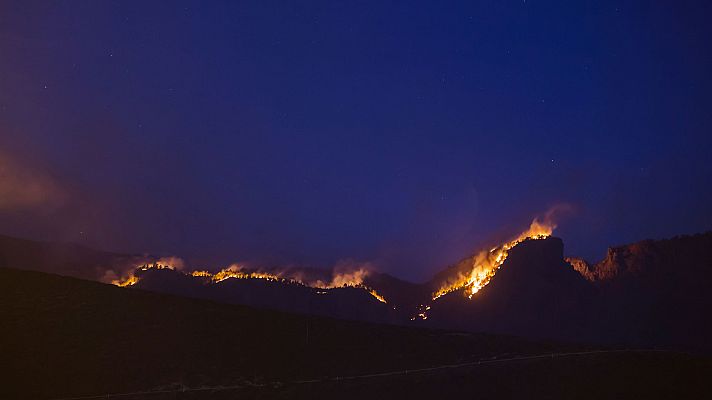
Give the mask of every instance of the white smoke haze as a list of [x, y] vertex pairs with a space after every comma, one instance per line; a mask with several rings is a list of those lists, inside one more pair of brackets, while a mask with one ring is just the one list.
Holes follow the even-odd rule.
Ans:
[[39, 169], [28, 166], [0, 151], [0, 211], [12, 211], [28, 209], [49, 208], [55, 208], [61, 205], [66, 201], [67, 193], [61, 188], [60, 184], [47, 173]]
[[157, 258], [145, 257], [132, 260], [120, 266], [113, 266], [106, 269], [100, 281], [122, 285], [137, 283], [139, 278], [135, 273], [147, 269], [170, 269], [197, 277], [209, 277], [213, 282], [218, 282], [235, 277], [242, 277], [263, 278], [290, 281], [316, 288], [327, 289], [345, 287], [366, 287], [365, 279], [376, 269], [370, 262], [358, 262], [351, 259], [340, 260], [329, 270], [293, 267], [281, 268], [269, 268], [251, 267], [241, 263], [233, 263], [218, 271], [212, 272], [198, 268], [186, 268], [186, 264], [182, 258], [174, 256]]
[[333, 267], [332, 274], [332, 280], [328, 287], [358, 286], [364, 284], [364, 280], [375, 270], [371, 263], [362, 263], [349, 259], [340, 261]]
[[116, 284], [129, 280], [135, 277], [135, 272], [139, 270], [150, 266], [154, 268], [175, 270], [182, 271], [185, 267], [185, 262], [181, 257], [171, 256], [158, 257], [147, 255], [132, 257], [117, 262], [110, 266], [103, 266], [103, 272], [99, 280], [102, 282]]
[[122, 274], [117, 274], [116, 270], [110, 269], [106, 269], [103, 274], [99, 280], [101, 282], [106, 283], [110, 283], [121, 280], [120, 279]]
[[161, 257], [153, 263], [160, 265], [173, 269], [181, 271], [185, 268], [185, 263], [182, 258], [174, 256], [170, 256], [166, 257]]
[[465, 294], [471, 297], [489, 282], [507, 257], [510, 249], [525, 240], [550, 237], [558, 226], [558, 222], [563, 215], [573, 212], [574, 208], [570, 204], [560, 203], [551, 207], [543, 214], [534, 218], [527, 229], [515, 236], [511, 235], [510, 239], [487, 248], [482, 249], [472, 255], [462, 260], [449, 270], [446, 275], [442, 277], [437, 289], [433, 294], [433, 300], [453, 291], [463, 288], [468, 288]]
[[371, 263], [367, 262], [358, 262], [351, 259], [344, 259], [337, 262], [332, 268], [324, 270], [317, 270], [310, 268], [302, 268], [293, 266], [287, 267], [277, 267], [271, 268], [251, 267], [241, 263], [234, 263], [218, 272], [216, 274], [238, 273], [269, 276], [276, 278], [297, 282], [307, 286], [324, 289], [348, 286], [359, 286], [364, 285], [364, 281], [375, 269]]

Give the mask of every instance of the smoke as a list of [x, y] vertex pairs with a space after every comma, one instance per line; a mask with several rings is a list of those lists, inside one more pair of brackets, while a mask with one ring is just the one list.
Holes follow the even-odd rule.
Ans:
[[324, 288], [335, 288], [347, 286], [360, 286], [364, 285], [364, 281], [374, 269], [370, 263], [359, 263], [350, 259], [340, 261], [332, 268], [332, 277], [331, 281], [325, 284], [322, 282], [313, 283], [312, 286]]
[[457, 264], [454, 269], [450, 269], [440, 285], [433, 295], [433, 300], [453, 291], [463, 288], [467, 288], [466, 295], [470, 297], [486, 286], [506, 259], [510, 249], [523, 241], [530, 239], [543, 239], [549, 237], [557, 227], [557, 220], [563, 215], [573, 211], [573, 207], [569, 204], [561, 203], [549, 208], [546, 213], [533, 219], [528, 229], [514, 237], [489, 249], [483, 249]]
[[[306, 268], [304, 269], [296, 267], [282, 268], [250, 268], [246, 267], [242, 264], [232, 264], [214, 275], [219, 281], [227, 277], [239, 275], [239, 276], [268, 277], [275, 279], [282, 279], [297, 282], [306, 286], [325, 289], [343, 287], [347, 286], [354, 287], [365, 285], [365, 280], [374, 270], [372, 263], [367, 263], [357, 262], [351, 259], [345, 259], [338, 262], [331, 268], [330, 276], [326, 275], [325, 271]], [[195, 274], [194, 270], [191, 274]]]
[[122, 283], [129, 281], [135, 281], [135, 275], [136, 271], [149, 266], [160, 269], [169, 269], [181, 271], [185, 268], [185, 263], [182, 258], [174, 256], [159, 257], [147, 256], [138, 256], [120, 260], [109, 267], [105, 266], [102, 275], [99, 279], [101, 282], [122, 285]]
[[182, 258], [174, 256], [169, 256], [167, 257], [162, 257], [155, 261], [156, 264], [161, 265], [167, 267], [171, 269], [179, 270], [183, 270], [185, 266], [185, 262]]
[[68, 194], [52, 176], [41, 170], [20, 162], [5, 154], [0, 153], [0, 212], [46, 209], [51, 210], [63, 205], [67, 199]]
[[119, 268], [113, 267], [105, 270], [100, 280], [104, 282], [116, 284], [120, 286], [132, 285], [140, 280], [136, 273], [148, 269], [170, 269], [182, 272], [187, 275], [210, 278], [213, 282], [219, 282], [231, 278], [255, 278], [295, 282], [310, 287], [325, 289], [348, 287], [366, 287], [365, 279], [375, 270], [371, 263], [362, 263], [349, 259], [340, 261], [330, 270], [330, 276], [323, 270], [292, 268], [251, 268], [239, 263], [234, 263], [223, 269], [214, 273], [204, 270], [186, 270], [184, 260], [178, 257], [172, 256], [171, 257], [153, 258], [144, 257], [135, 259]]
[[117, 273], [114, 269], [106, 269], [103, 274], [99, 279], [100, 282], [106, 283], [110, 283], [115, 282], [120, 280], [120, 276], [124, 274], [120, 273]]
[[536, 219], [535, 221], [540, 221], [544, 225], [549, 226], [553, 229], [557, 228], [559, 222], [563, 220], [566, 217], [576, 212], [576, 207], [569, 203], [557, 203], [549, 208], [541, 217]]

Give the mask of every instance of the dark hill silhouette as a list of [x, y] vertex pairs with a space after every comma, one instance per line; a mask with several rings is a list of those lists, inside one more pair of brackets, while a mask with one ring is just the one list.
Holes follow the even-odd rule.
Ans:
[[468, 300], [462, 290], [450, 293], [433, 302], [426, 321], [428, 325], [476, 331], [488, 331], [530, 336], [575, 339], [584, 331], [589, 307], [594, 297], [594, 288], [563, 260], [563, 242], [556, 237], [542, 240], [528, 240], [513, 248], [505, 262], [490, 283]]
[[[431, 399], [439, 396], [465, 398], [477, 395], [504, 398], [609, 398], [617, 396], [636, 398], [704, 398], [710, 396], [707, 381], [710, 360], [671, 353], [590, 353], [591, 347], [519, 339], [514, 337], [409, 328], [297, 315], [123, 288], [37, 272], [0, 268], [0, 313], [3, 374], [0, 380], [0, 399], [36, 399], [78, 396], [114, 397], [106, 394], [150, 390], [151, 394], [121, 395], [128, 399], [222, 399], [245, 398], [273, 399], [316, 398], [390, 398]], [[539, 357], [519, 361], [515, 358], [534, 354]], [[415, 370], [433, 366], [442, 367], [423, 371]], [[576, 356], [564, 355], [571, 352], [585, 352]], [[394, 374], [364, 376], [390, 371]], [[468, 361], [467, 367], [451, 367]]]
[[398, 322], [398, 318], [392, 307], [377, 300], [365, 290], [361, 288], [345, 287], [325, 290], [309, 287], [295, 282], [258, 279], [229, 279], [216, 283], [206, 283], [205, 278], [192, 276], [168, 269], [151, 269], [137, 272], [140, 279], [135, 288], [236, 304], [248, 305], [278, 310], [374, 322]]
[[137, 255], [129, 255], [95, 250], [78, 244], [45, 242], [16, 238], [0, 234], [0, 267], [14, 268], [54, 273], [85, 279], [104, 281], [113, 276], [115, 278], [134, 265], [140, 264], [145, 257]]
[[[633, 346], [646, 346], [707, 352], [712, 351], [712, 327], [708, 311], [712, 305], [712, 232], [657, 241], [649, 240], [610, 249], [605, 259], [595, 264], [569, 259], [573, 266], [562, 259], [563, 245], [560, 239], [529, 240], [514, 247], [509, 256], [491, 282], [471, 299], [464, 298], [462, 291], [452, 292], [432, 302], [431, 295], [446, 274], [472, 265], [469, 257], [424, 284], [413, 284], [372, 270], [363, 283], [385, 296], [389, 304], [382, 304], [362, 288], [342, 288], [321, 290], [283, 281], [268, 281], [257, 279], [231, 279], [206, 285], [204, 279], [165, 269], [143, 271], [137, 288], [237, 304], [242, 304], [287, 311], [367, 321], [452, 328], [478, 332], [499, 332], [530, 336]], [[89, 279], [106, 281], [107, 269], [113, 273], [141, 261], [141, 257], [92, 250], [82, 246], [39, 242], [0, 236], [0, 266], [52, 272]], [[296, 269], [297, 273], [328, 280], [331, 272], [322, 270]], [[410, 319], [420, 312], [419, 305], [431, 305], [425, 321]]]
[[712, 335], [712, 324], [709, 311], [712, 307], [712, 232], [663, 240], [647, 240], [623, 246], [609, 248], [605, 258], [592, 266], [585, 262], [586, 270], [583, 274], [589, 276], [599, 293], [592, 309], [592, 330], [587, 338], [605, 337], [609, 342], [678, 348], [696, 351], [712, 351], [712, 344], [709, 340]]
[[[419, 322], [425, 325], [479, 331], [512, 333], [534, 337], [545, 337], [632, 346], [643, 346], [709, 353], [712, 349], [712, 322], [709, 315], [712, 303], [712, 232], [663, 240], [647, 240], [628, 245], [610, 248], [604, 260], [592, 265], [580, 259], [562, 259], [563, 244], [560, 239], [530, 240], [516, 246], [490, 283], [470, 299], [465, 298], [462, 291], [453, 292], [431, 303], [427, 321]], [[458, 264], [449, 270], [463, 267]]]
[[430, 293], [423, 284], [417, 284], [405, 281], [391, 275], [374, 271], [369, 274], [363, 281], [366, 285], [375, 289], [387, 299], [390, 304], [395, 305], [410, 313], [411, 311], [415, 310], [415, 306], [424, 299], [429, 297]]
[[136, 290], [128, 290], [104, 284], [36, 272], [0, 268], [0, 320], [4, 321], [0, 344], [3, 351], [3, 383], [0, 387], [0, 398], [60, 396], [104, 393], [148, 389], [179, 383], [192, 386], [307, 378], [377, 372], [458, 362], [501, 354], [525, 354], [582, 349], [582, 347], [487, 335], [461, 334], [296, 315]]

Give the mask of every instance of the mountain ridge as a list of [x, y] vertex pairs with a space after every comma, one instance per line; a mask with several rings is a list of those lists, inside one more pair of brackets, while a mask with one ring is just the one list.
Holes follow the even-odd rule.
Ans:
[[[647, 240], [611, 248], [603, 260], [593, 265], [563, 256], [563, 240], [554, 237], [526, 240], [514, 247], [488, 285], [469, 300], [462, 289], [451, 292], [436, 300], [432, 298], [435, 279], [419, 284], [407, 282], [386, 274], [370, 271], [359, 285], [352, 287], [331, 286], [320, 289], [288, 280], [274, 281], [246, 278], [216, 281], [170, 269], [151, 269], [136, 272], [142, 274], [135, 287], [154, 291], [287, 311], [366, 321], [522, 335], [531, 337], [651, 346], [706, 352], [712, 351], [712, 346], [706, 340], [712, 333], [706, 326], [706, 307], [712, 306], [712, 296], [705, 293], [712, 284], [712, 232], [660, 240]], [[99, 272], [101, 266], [124, 263], [142, 261], [146, 258], [93, 251], [87, 248], [47, 244], [0, 236], [0, 266], [44, 270], [67, 266], [69, 273], [96, 280], [107, 275]], [[331, 275], [329, 271], [306, 271], [325, 280]], [[368, 287], [382, 294], [386, 304], [373, 297]], [[472, 256], [456, 264], [463, 268], [472, 263]]]

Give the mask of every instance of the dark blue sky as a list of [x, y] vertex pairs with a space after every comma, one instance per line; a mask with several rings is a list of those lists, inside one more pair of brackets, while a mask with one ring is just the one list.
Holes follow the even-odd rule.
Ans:
[[559, 203], [572, 208], [557, 230], [569, 253], [600, 259], [608, 245], [712, 229], [712, 52], [709, 2], [528, 1], [440, 2], [243, 2], [3, 1], [0, 7], [0, 173], [0, 223], [2, 233], [41, 239], [71, 240], [110, 250], [177, 254], [202, 265], [235, 261], [328, 266], [344, 258], [375, 262], [382, 270], [417, 281], [485, 244], [527, 226], [532, 217]]

